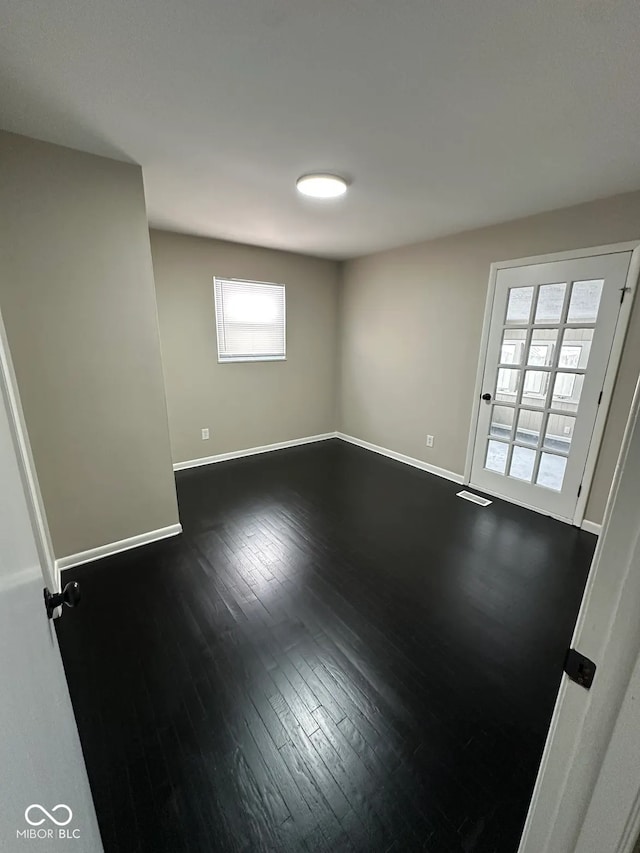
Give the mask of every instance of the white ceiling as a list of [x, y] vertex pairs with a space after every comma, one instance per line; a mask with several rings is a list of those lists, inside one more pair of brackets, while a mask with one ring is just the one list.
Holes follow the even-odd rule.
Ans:
[[[640, 181], [640, 3], [635, 0], [83, 0], [0, 0], [0, 124], [7, 129], [97, 153], [132, 160], [143, 165], [150, 222], [157, 227], [341, 258], [638, 188]], [[295, 194], [295, 178], [314, 169], [340, 172], [354, 180], [346, 199], [316, 203]]]

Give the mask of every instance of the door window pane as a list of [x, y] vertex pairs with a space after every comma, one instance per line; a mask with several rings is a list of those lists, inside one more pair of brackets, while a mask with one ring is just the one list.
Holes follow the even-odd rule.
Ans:
[[516, 364], [520, 362], [517, 343], [510, 341], [502, 343], [501, 352], [500, 363], [505, 364]]
[[492, 410], [490, 432], [492, 436], [509, 439], [511, 436], [515, 413], [515, 409], [510, 407], [493, 405]]
[[526, 337], [526, 330], [522, 329], [508, 329], [504, 331], [501, 348], [500, 363], [505, 364], [521, 364], [522, 358]]
[[542, 423], [543, 416], [541, 412], [532, 411], [527, 409], [520, 409], [517, 425], [516, 439], [522, 443], [534, 446], [538, 445]]
[[525, 405], [537, 407], [544, 407], [545, 405], [550, 373], [545, 371], [538, 371], [526, 370], [525, 377], [522, 400]]
[[556, 375], [552, 400], [552, 407], [574, 414], [577, 412], [584, 380], [583, 374], [577, 374], [558, 372]]
[[513, 446], [513, 451], [509, 474], [512, 477], [530, 482], [532, 477], [536, 453], [533, 449], [517, 446]]
[[569, 451], [574, 431], [576, 419], [572, 416], [564, 415], [550, 414], [548, 418], [543, 445], [545, 448], [565, 453]]
[[575, 281], [572, 288], [567, 320], [569, 322], [595, 323], [597, 318], [602, 292], [604, 280]]
[[582, 349], [580, 345], [563, 344], [559, 359], [559, 367], [563, 367], [568, 368], [575, 369], [579, 366], [581, 351]]
[[505, 470], [508, 451], [508, 445], [502, 442], [493, 440], [489, 440], [487, 444], [487, 452], [485, 464], [485, 468], [500, 474], [504, 474]]
[[574, 392], [576, 375], [574, 374], [557, 373], [554, 389], [554, 400], [567, 398], [571, 398]]
[[530, 318], [534, 289], [533, 287], [522, 287], [520, 288], [510, 288], [507, 308], [506, 323], [528, 323]]
[[519, 389], [520, 377], [521, 371], [515, 369], [501, 368], [498, 371], [495, 399], [498, 401], [513, 401]]
[[534, 366], [550, 366], [552, 362], [555, 346], [557, 339], [558, 333], [557, 329], [534, 329], [532, 335], [527, 358], [527, 364]]
[[588, 362], [594, 333], [593, 329], [570, 328], [565, 330], [563, 336], [561, 350], [559, 360], [559, 368], [568, 367], [580, 369], [586, 369]]
[[560, 321], [563, 307], [566, 284], [552, 284], [539, 286], [538, 297], [535, 316], [535, 323], [551, 323]]
[[527, 363], [528, 365], [539, 366], [547, 366], [550, 364], [552, 355], [552, 348], [551, 344], [541, 343], [536, 344], [532, 343], [529, 348]]
[[536, 482], [539, 485], [545, 486], [556, 491], [561, 491], [563, 481], [568, 458], [548, 453], [542, 453], [541, 459]]

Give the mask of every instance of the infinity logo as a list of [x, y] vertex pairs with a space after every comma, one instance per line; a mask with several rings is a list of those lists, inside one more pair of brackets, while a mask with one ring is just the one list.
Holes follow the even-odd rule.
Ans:
[[[68, 825], [71, 821], [73, 816], [71, 808], [64, 804], [59, 804], [53, 807], [49, 813], [41, 804], [32, 804], [27, 807], [24, 814], [26, 822], [33, 826], [40, 826], [44, 823], [46, 818], [58, 826], [61, 827]], [[39, 820], [35, 820], [30, 817], [31, 810], [39, 810], [43, 816]], [[58, 820], [52, 813], [58, 812], [60, 809], [66, 814], [66, 819]]]

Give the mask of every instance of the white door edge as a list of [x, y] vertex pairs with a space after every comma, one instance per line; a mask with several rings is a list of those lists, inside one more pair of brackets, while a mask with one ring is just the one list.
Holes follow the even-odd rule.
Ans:
[[471, 416], [464, 472], [464, 483], [474, 487], [471, 476], [485, 366], [498, 272], [502, 269], [570, 260], [576, 260], [587, 257], [628, 252], [632, 253], [626, 282], [627, 298], [623, 300], [605, 376], [602, 401], [599, 407], [585, 466], [582, 488], [571, 523], [580, 526], [583, 521], [612, 396], [640, 273], [640, 241], [634, 241], [491, 263], [488, 284]]
[[499, 267], [497, 263], [491, 263], [481, 338], [479, 355], [474, 392], [467, 450], [464, 472], [464, 483], [470, 484], [473, 459], [477, 434], [477, 425], [480, 408], [480, 403], [483, 385], [485, 365], [489, 340], [489, 335], [494, 303], [497, 275]]
[[626, 724], [628, 752], [640, 753], [637, 712], [634, 708], [634, 725], [629, 728], [628, 706], [629, 690], [640, 663], [640, 534], [640, 515], [637, 502], [637, 483], [640, 476], [640, 382], [636, 389], [600, 537], [593, 560], [571, 644], [596, 662], [598, 668], [592, 689], [587, 692], [563, 675], [518, 853], [632, 853], [640, 826], [640, 780], [636, 763], [629, 774], [617, 779], [619, 766], [606, 775], [614, 747], [619, 751]]
[[54, 553], [47, 520], [23, 413], [17, 382], [1, 312], [0, 313], [0, 393], [5, 399], [10, 424], [18, 451], [18, 460], [28, 500], [28, 506], [35, 539], [46, 584], [52, 593], [60, 591], [60, 573], [56, 566]]
[[618, 369], [622, 356], [627, 331], [640, 277], [640, 244], [633, 250], [625, 284], [626, 290], [625, 297], [622, 302], [603, 385], [603, 398], [598, 410], [585, 466], [582, 491], [579, 495], [573, 522], [579, 526], [583, 521], [597, 462], [599, 452], [613, 395]]

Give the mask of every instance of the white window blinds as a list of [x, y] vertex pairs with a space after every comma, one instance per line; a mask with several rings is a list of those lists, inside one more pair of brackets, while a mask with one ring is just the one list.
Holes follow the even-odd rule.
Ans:
[[214, 278], [218, 362], [281, 360], [286, 358], [285, 309], [285, 285], [251, 281], [245, 281]]

